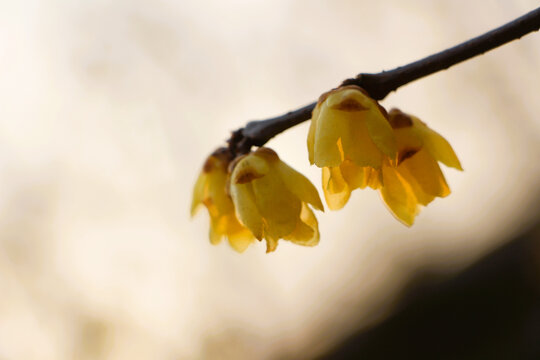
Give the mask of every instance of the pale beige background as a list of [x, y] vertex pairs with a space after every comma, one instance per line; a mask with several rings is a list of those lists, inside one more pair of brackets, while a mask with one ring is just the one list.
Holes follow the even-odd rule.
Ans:
[[[321, 245], [308, 249], [281, 242], [276, 253], [265, 256], [263, 244], [257, 244], [240, 256], [224, 244], [213, 248], [207, 241], [208, 218], [203, 212], [191, 222], [188, 212], [192, 185], [207, 154], [248, 120], [276, 115], [313, 101], [318, 95], [358, 72], [376, 72], [407, 63], [491, 29], [538, 6], [538, 1], [321, 1], [317, 0], [97, 1], [0, 1], [0, 335], [0, 359], [235, 359], [308, 358], [328, 348], [355, 326], [367, 326], [387, 314], [397, 291], [418, 267], [432, 266], [440, 271], [458, 271], [524, 227], [532, 217], [531, 206], [538, 204], [540, 176], [540, 35], [534, 34], [481, 57], [401, 89], [382, 102], [387, 107], [397, 106], [422, 118], [452, 143], [466, 172], [443, 169], [454, 193], [424, 209], [413, 228], [403, 227], [389, 214], [374, 191], [356, 192], [345, 210], [320, 215]], [[309, 176], [320, 189], [319, 170], [309, 167], [305, 145], [306, 123], [269, 142], [286, 162]]]

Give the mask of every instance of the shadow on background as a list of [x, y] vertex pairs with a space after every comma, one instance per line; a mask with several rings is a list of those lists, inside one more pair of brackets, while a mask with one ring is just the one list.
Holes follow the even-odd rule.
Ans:
[[319, 359], [400, 359], [404, 358], [457, 359], [540, 359], [540, 220], [534, 226], [453, 278], [449, 278], [424, 270], [405, 288], [393, 314], [383, 322], [371, 328], [357, 332]]

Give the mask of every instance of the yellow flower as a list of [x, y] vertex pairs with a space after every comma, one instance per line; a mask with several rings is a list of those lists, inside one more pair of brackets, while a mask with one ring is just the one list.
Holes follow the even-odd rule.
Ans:
[[228, 166], [230, 162], [230, 155], [226, 149], [220, 148], [208, 157], [198, 178], [194, 188], [191, 210], [191, 215], [193, 216], [201, 204], [205, 204], [210, 216], [210, 231], [209, 235], [211, 244], [218, 244], [223, 237], [227, 237], [230, 244], [236, 251], [243, 252], [254, 240], [253, 234], [239, 222], [236, 216], [234, 206], [230, 196], [226, 193], [226, 189], [228, 180]]
[[392, 129], [386, 118], [384, 109], [374, 100], [367, 95], [364, 90], [356, 86], [344, 86], [324, 94], [320, 98], [313, 112], [307, 141], [310, 163], [323, 168], [323, 189], [328, 206], [333, 210], [341, 209], [348, 200], [353, 189], [367, 187], [377, 188], [381, 185], [377, 173], [386, 158], [395, 159], [396, 155], [396, 145]]
[[389, 120], [394, 132], [398, 148], [398, 155], [396, 164], [389, 160], [385, 160], [381, 169], [381, 178], [382, 184], [380, 191], [382, 198], [394, 216], [408, 226], [412, 225], [421, 205], [426, 206], [436, 197], [444, 197], [450, 194], [450, 190], [438, 164], [439, 161], [448, 166], [463, 170], [457, 156], [448, 142], [439, 134], [431, 129], [424, 123], [416, 117], [406, 114], [397, 109], [392, 109], [389, 114]]
[[278, 239], [285, 239], [301, 245], [312, 246], [318, 244], [319, 240], [318, 222], [308, 204], [323, 212], [323, 207], [317, 191], [309, 180], [280, 160], [277, 154], [269, 148], [259, 148], [258, 150], [239, 158], [231, 165], [232, 169], [230, 185], [230, 191], [239, 219], [259, 240], [266, 239], [268, 252], [274, 251], [277, 246]]

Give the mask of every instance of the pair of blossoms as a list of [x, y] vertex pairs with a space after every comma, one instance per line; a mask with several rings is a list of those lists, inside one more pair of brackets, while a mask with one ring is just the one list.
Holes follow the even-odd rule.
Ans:
[[[417, 118], [394, 109], [388, 113], [362, 89], [356, 86], [343, 86], [322, 95], [313, 111], [307, 142], [310, 163], [322, 168], [322, 186], [328, 207], [333, 210], [341, 209], [347, 202], [353, 190], [369, 187], [379, 191], [384, 202], [395, 217], [407, 226], [411, 226], [421, 206], [426, 206], [436, 197], [445, 197], [451, 192], [437, 162], [462, 170], [460, 163], [450, 144], [441, 136]], [[225, 236], [233, 248], [241, 253], [256, 239], [266, 239], [268, 253], [275, 250], [279, 239], [285, 239], [301, 245], [313, 246], [319, 243], [318, 222], [310, 206], [321, 211], [325, 211], [316, 189], [308, 179], [281, 161], [276, 153], [269, 148], [261, 147], [255, 151], [233, 159], [229, 151], [225, 149], [219, 149], [208, 158], [195, 186], [191, 210], [192, 216], [201, 204], [205, 204], [210, 216], [210, 242], [216, 245]]]

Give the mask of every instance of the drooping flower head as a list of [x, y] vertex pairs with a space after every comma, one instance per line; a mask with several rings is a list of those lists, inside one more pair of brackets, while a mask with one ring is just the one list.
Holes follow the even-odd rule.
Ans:
[[380, 189], [381, 196], [391, 212], [401, 221], [408, 226], [412, 225], [421, 205], [426, 206], [436, 197], [445, 197], [451, 193], [438, 163], [441, 162], [447, 166], [463, 170], [457, 156], [448, 142], [439, 134], [431, 129], [424, 123], [416, 117], [404, 113], [397, 109], [392, 109], [389, 113], [389, 121], [394, 132], [398, 148], [398, 154], [396, 164], [389, 160], [384, 162], [381, 171], [382, 185]]
[[236, 216], [234, 206], [230, 196], [226, 191], [228, 179], [228, 167], [231, 161], [231, 157], [228, 151], [221, 147], [208, 157], [198, 178], [194, 187], [191, 211], [193, 217], [201, 204], [206, 207], [210, 216], [210, 231], [209, 235], [211, 244], [218, 244], [224, 236], [227, 238], [230, 244], [236, 251], [243, 252], [254, 240], [253, 234], [239, 222]]
[[230, 193], [239, 219], [253, 234], [259, 240], [265, 239], [267, 243], [267, 253], [276, 250], [278, 239], [285, 239], [301, 245], [313, 246], [319, 243], [318, 223], [309, 205], [323, 212], [323, 206], [316, 189], [309, 180], [283, 162], [274, 151], [268, 148], [260, 148], [256, 151], [236, 159], [231, 166]]
[[367, 187], [378, 188], [380, 183], [378, 170], [386, 159], [396, 159], [396, 145], [392, 129], [386, 117], [386, 111], [362, 89], [357, 86], [351, 85], [341, 87], [324, 94], [320, 98], [313, 112], [307, 142], [310, 162], [323, 169], [323, 188], [326, 200], [330, 208], [334, 210], [342, 208], [348, 200], [353, 189]]
[[326, 200], [330, 208], [334, 210], [342, 208], [347, 202], [353, 189], [370, 187], [379, 190], [384, 201], [396, 218], [408, 226], [412, 225], [421, 205], [426, 206], [436, 197], [445, 197], [451, 192], [437, 162], [462, 170], [458, 159], [449, 143], [441, 136], [417, 118], [395, 109], [388, 113], [380, 105], [357, 86], [344, 86], [322, 95], [312, 114], [311, 124], [307, 140], [310, 162], [322, 168], [322, 185]]

